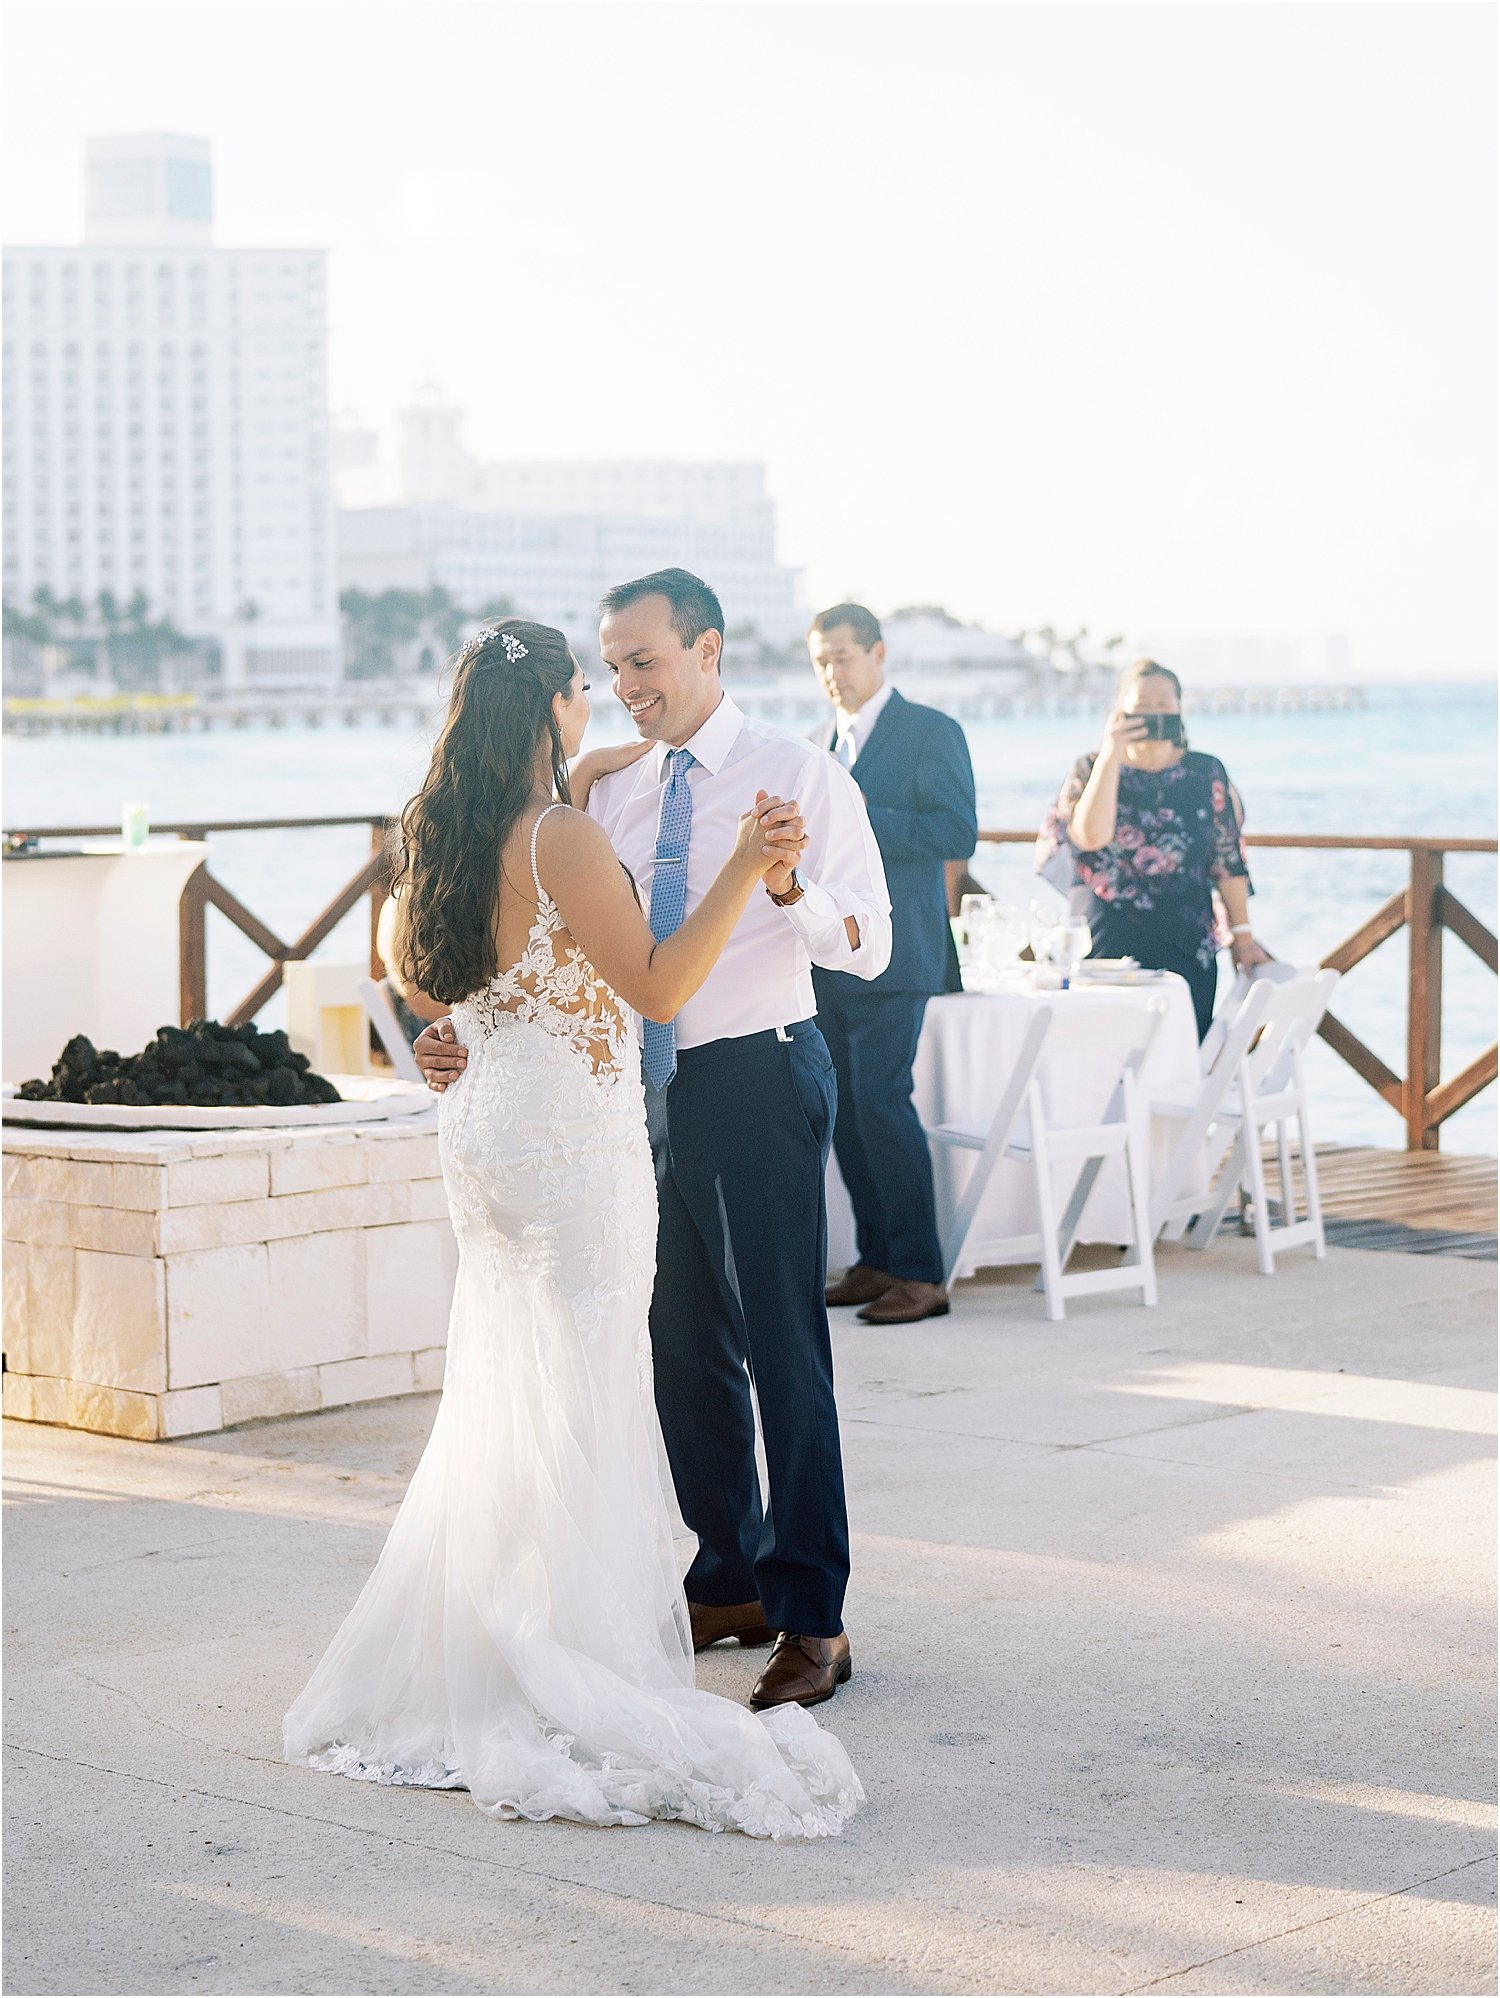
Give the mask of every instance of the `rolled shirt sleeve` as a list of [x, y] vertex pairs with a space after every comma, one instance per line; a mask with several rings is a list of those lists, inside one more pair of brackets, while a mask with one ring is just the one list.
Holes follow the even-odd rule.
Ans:
[[[875, 980], [889, 966], [892, 944], [890, 900], [883, 864], [861, 790], [850, 775], [831, 756], [820, 752], [809, 768], [801, 804], [810, 842], [798, 869], [805, 890], [801, 899], [780, 911], [798, 932], [815, 966]], [[845, 921], [852, 917], [861, 939], [857, 948], [850, 943]]]

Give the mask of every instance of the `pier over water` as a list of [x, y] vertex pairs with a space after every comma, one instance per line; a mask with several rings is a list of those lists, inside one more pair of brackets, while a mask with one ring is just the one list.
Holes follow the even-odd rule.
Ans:
[[[433, 725], [446, 699], [446, 679], [430, 676], [415, 680], [348, 683], [327, 690], [103, 694], [70, 696], [14, 696], [3, 701], [4, 727], [13, 734], [168, 734], [256, 728], [353, 728]], [[911, 675], [910, 694], [964, 721], [1026, 716], [1092, 716], [1108, 709], [1109, 686], [1030, 684], [974, 673]], [[1186, 712], [1207, 716], [1270, 713], [1358, 712], [1368, 705], [1361, 685], [1287, 685], [1210, 686], [1188, 692]], [[745, 712], [767, 719], [820, 719], [827, 706], [806, 674], [734, 676], [735, 701]]]

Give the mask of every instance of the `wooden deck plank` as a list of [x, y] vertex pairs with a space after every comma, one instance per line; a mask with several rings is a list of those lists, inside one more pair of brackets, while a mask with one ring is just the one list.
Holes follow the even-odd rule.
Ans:
[[[1495, 1158], [1325, 1145], [1317, 1146], [1319, 1180], [1325, 1213], [1330, 1218], [1392, 1222], [1422, 1229], [1491, 1236], [1496, 1233], [1497, 1197], [1500, 1191]], [[1266, 1152], [1273, 1198], [1280, 1192], [1273, 1147]], [[1293, 1168], [1298, 1206], [1303, 1204], [1302, 1174]]]

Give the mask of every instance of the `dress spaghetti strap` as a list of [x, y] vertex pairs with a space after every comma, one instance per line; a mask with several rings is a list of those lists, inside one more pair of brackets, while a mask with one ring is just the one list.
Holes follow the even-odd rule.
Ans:
[[539, 903], [553, 899], [548, 896], [541, 883], [537, 863], [537, 848], [539, 831], [542, 821], [552, 812], [564, 808], [560, 801], [548, 806], [540, 813], [534, 823], [530, 841], [530, 861], [534, 884]]

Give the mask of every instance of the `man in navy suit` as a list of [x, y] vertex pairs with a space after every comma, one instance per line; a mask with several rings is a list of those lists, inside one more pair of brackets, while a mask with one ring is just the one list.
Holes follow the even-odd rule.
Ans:
[[865, 607], [844, 603], [818, 614], [808, 633], [812, 663], [835, 711], [832, 732], [821, 737], [862, 789], [888, 881], [893, 938], [889, 967], [872, 981], [813, 968], [818, 1018], [834, 1063], [839, 1091], [833, 1148], [855, 1212], [858, 1261], [825, 1293], [829, 1306], [860, 1305], [859, 1318], [874, 1325], [907, 1323], [948, 1313], [927, 1140], [911, 1099], [913, 1061], [929, 996], [961, 988], [949, 919], [945, 862], [969, 859], [977, 843], [975, 788], [967, 742], [960, 724], [937, 710], [908, 701], [884, 679], [885, 648], [878, 619]]

